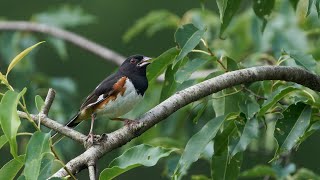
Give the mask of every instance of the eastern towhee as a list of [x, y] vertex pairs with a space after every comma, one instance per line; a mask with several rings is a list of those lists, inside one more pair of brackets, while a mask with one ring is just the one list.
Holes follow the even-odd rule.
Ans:
[[129, 57], [123, 62], [118, 71], [104, 79], [86, 99], [80, 108], [78, 113], [65, 125], [69, 127], [74, 127], [84, 120], [91, 118], [91, 125], [90, 130], [88, 136], [88, 140], [93, 141], [93, 135], [92, 131], [95, 117], [106, 117], [112, 120], [121, 120], [129, 121], [131, 120], [118, 118], [127, 113], [132, 109], [141, 101], [148, 86], [148, 81], [146, 75], [146, 68], [150, 63], [151, 58], [141, 55], [134, 55]]

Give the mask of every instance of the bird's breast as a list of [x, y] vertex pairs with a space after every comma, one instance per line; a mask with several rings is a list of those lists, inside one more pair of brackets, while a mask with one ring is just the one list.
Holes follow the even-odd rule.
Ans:
[[123, 88], [125, 89], [124, 93], [119, 93], [115, 96], [111, 98], [108, 102], [99, 107], [96, 112], [98, 116], [105, 116], [109, 118], [114, 118], [119, 117], [127, 113], [131, 110], [143, 99], [143, 95], [138, 94], [132, 82], [128, 79], [127, 78]]

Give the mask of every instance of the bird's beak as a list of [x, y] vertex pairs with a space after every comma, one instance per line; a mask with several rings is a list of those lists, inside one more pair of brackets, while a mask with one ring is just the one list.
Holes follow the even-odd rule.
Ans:
[[149, 61], [153, 58], [145, 57], [144, 57], [141, 62], [138, 63], [137, 66], [140, 67], [140, 68], [148, 65], [152, 63]]

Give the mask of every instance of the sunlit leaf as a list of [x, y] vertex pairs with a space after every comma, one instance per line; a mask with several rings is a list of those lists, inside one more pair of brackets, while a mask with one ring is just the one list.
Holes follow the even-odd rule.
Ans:
[[298, 88], [293, 87], [289, 86], [291, 87], [280, 88], [272, 93], [270, 97], [265, 101], [261, 107], [261, 108], [258, 114], [259, 116], [263, 116], [270, 108], [274, 106], [277, 102], [283, 98], [288, 94], [296, 90], [298, 90]]
[[192, 175], [191, 178], [191, 180], [210, 180], [212, 179], [204, 175]]
[[219, 36], [222, 37], [222, 36], [224, 32], [228, 26], [231, 20], [239, 8], [242, 1], [243, 0], [217, 0], [217, 5], [219, 10], [220, 18], [221, 23]]
[[20, 170], [24, 164], [23, 162], [25, 157], [25, 155], [21, 155], [14, 159], [11, 160], [1, 167], [0, 172], [0, 179], [7, 180], [9, 180], [14, 179], [17, 174]]
[[1, 135], [3, 136], [0, 136], [0, 150], [8, 141], [5, 135]]
[[310, 121], [312, 110], [310, 106], [300, 102], [299, 103], [291, 105], [288, 109], [286, 109], [284, 113], [283, 112], [284, 117], [283, 119], [279, 119], [277, 122], [275, 132], [275, 137], [280, 147], [277, 151], [277, 154], [288, 152], [297, 144], [300, 137], [302, 137], [310, 123]]
[[182, 83], [187, 80], [191, 75], [191, 74], [197, 70], [206, 63], [209, 62], [206, 60], [197, 58], [192, 60], [187, 61], [185, 65], [180, 68], [179, 69], [175, 75], [176, 79], [177, 82]]
[[275, 178], [276, 177], [276, 173], [274, 169], [272, 167], [264, 165], [258, 165], [254, 167], [241, 173], [240, 176], [244, 178], [252, 178], [263, 177], [267, 176]]
[[148, 145], [142, 144], [141, 145], [135, 146], [131, 148], [126, 151], [120, 156], [116, 158], [110, 163], [109, 167], [103, 170], [100, 175], [99, 179], [101, 180], [108, 179], [112, 179], [125, 172], [131, 169], [141, 166], [148, 166], [146, 167], [154, 166], [161, 158], [169, 156], [172, 152], [176, 151], [178, 149], [168, 149], [160, 147], [153, 147]]
[[6, 74], [7, 77], [9, 73], [12, 69], [13, 69], [15, 65], [19, 63], [23, 58], [24, 57], [28, 54], [36, 47], [41, 44], [45, 42], [43, 41], [41, 42], [40, 42], [26, 49], [16, 56], [11, 62], [8, 67]]
[[253, 117], [253, 118], [248, 120], [246, 123], [243, 131], [238, 142], [234, 148], [230, 150], [231, 154], [231, 158], [232, 157], [238, 153], [244, 151], [251, 142], [258, 137], [259, 127], [259, 126], [257, 118]]
[[176, 33], [175, 34], [175, 41], [179, 46], [181, 49], [178, 56], [176, 57], [176, 61], [180, 61], [181, 60], [198, 45], [205, 32], [205, 29], [199, 29], [192, 24], [186, 24], [177, 29]]
[[17, 113], [17, 108], [18, 102], [21, 96], [23, 96], [26, 91], [26, 89], [24, 89], [19, 93], [12, 91], [7, 91], [1, 100], [0, 107], [0, 117], [1, 127], [10, 145], [10, 153], [14, 156], [12, 157], [17, 158], [17, 145], [16, 138], [17, 132], [21, 122], [19, 117]]
[[172, 63], [179, 52], [179, 50], [175, 48], [172, 48], [163, 53], [158, 57], [154, 59], [152, 63], [148, 66], [147, 73], [148, 80], [151, 81], [155, 79], [157, 77], [164, 72], [168, 65]]
[[35, 102], [37, 110], [40, 112], [43, 105], [44, 105], [44, 100], [40, 97], [42, 96], [36, 95], [35, 98]]
[[256, 15], [261, 19], [262, 19], [263, 23], [262, 28], [262, 32], [264, 31], [267, 21], [266, 17], [270, 15], [275, 4], [275, 0], [254, 0], [253, 3], [253, 8]]
[[27, 146], [26, 157], [25, 161], [24, 176], [28, 179], [37, 179], [40, 173], [42, 161], [44, 156], [45, 155], [51, 152], [49, 138], [50, 140], [50, 134], [41, 132], [38, 131], [33, 134]]
[[306, 69], [310, 71], [316, 70], [315, 69], [316, 65], [316, 61], [315, 60], [311, 54], [306, 54], [302, 52], [298, 51], [285, 51], [290, 57], [294, 59], [297, 65], [301, 66]]
[[172, 13], [167, 10], [154, 10], [149, 13], [143, 17], [137, 20], [133, 26], [129, 28], [125, 34], [124, 33], [123, 39], [125, 42], [129, 42], [134, 37], [146, 30], [147, 34], [150, 36], [159, 31], [166, 28], [175, 28], [177, 27], [180, 20], [180, 18], [176, 15]]
[[215, 118], [211, 120], [205, 125], [203, 126], [201, 130], [191, 137], [188, 142], [183, 153], [175, 170], [174, 176], [179, 179], [180, 178], [185, 174], [187, 170], [193, 162], [197, 161], [207, 144], [213, 139], [223, 123], [227, 115], [223, 115]]
[[79, 6], [72, 6], [64, 5], [66, 6], [61, 6], [60, 8], [49, 11], [50, 12], [47, 11], [34, 15], [32, 19], [35, 21], [46, 24], [63, 27], [74, 27], [80, 25], [87, 25], [95, 21], [95, 17], [94, 16], [87, 13]]

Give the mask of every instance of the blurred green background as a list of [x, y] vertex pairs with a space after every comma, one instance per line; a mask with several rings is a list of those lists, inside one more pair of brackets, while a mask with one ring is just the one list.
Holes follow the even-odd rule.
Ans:
[[[2, 1], [0, 8], [0, 19], [9, 20], [33, 20], [35, 14], [54, 11], [63, 8], [81, 8], [84, 14], [88, 14], [94, 17], [94, 22], [65, 28], [111, 49], [125, 56], [136, 54], [142, 54], [152, 57], [156, 57], [169, 48], [175, 46], [174, 39], [175, 28], [171, 28], [155, 33], [151, 38], [143, 33], [133, 38], [131, 42], [125, 43], [122, 38], [125, 32], [140, 18], [154, 10], [164, 9], [181, 16], [189, 10], [195, 8], [201, 8], [201, 1], [169, 0], [156, 1], [136, 0], [109, 1], [103, 0], [83, 1], [43, 1], [39, 0], [25, 1], [11, 0], [13, 1]], [[36, 113], [33, 98], [36, 93], [44, 97], [48, 88], [53, 87], [58, 93], [50, 116], [62, 122], [66, 122], [77, 110], [82, 101], [95, 86], [108, 75], [115, 71], [117, 66], [105, 60], [70, 43], [66, 43], [67, 55], [59, 55], [52, 45], [48, 42], [40, 46], [34, 56], [29, 57], [21, 67], [24, 71], [15, 70], [10, 80], [15, 86], [21, 88], [25, 86], [34, 90], [34, 95], [30, 94], [28, 101], [32, 112]], [[193, 126], [174, 126], [180, 129], [170, 129], [170, 125], [177, 122], [169, 122], [170, 120], [162, 123], [127, 145], [108, 154], [99, 160], [99, 170], [103, 169], [122, 151], [133, 144], [144, 142], [151, 142], [154, 137], [161, 132], [163, 137], [174, 135], [180, 140], [182, 148], [189, 137], [202, 127], [203, 121]], [[320, 168], [316, 154], [320, 149], [319, 141], [320, 133], [316, 133], [303, 143], [298, 152], [293, 152], [291, 157], [298, 167], [305, 167], [319, 174]], [[164, 166], [170, 165], [170, 161], [162, 161], [154, 167], [149, 168], [141, 167], [121, 175], [118, 179], [166, 179]], [[8, 33], [1, 33], [0, 42], [2, 47], [27, 47], [38, 39], [29, 38], [27, 33], [22, 33], [18, 35], [12, 32]], [[255, 151], [248, 150], [245, 154], [243, 170], [260, 163], [267, 163], [273, 156], [271, 152]], [[66, 162], [85, 150], [73, 141], [65, 139], [56, 147], [62, 157]], [[154, 106], [156, 102], [152, 101], [155, 96], [159, 96], [160, 84], [156, 84], [148, 90], [142, 107], [138, 107], [135, 113], [130, 113], [127, 117], [135, 117]], [[202, 159], [195, 163], [191, 168], [189, 175], [195, 174], [203, 174], [210, 175], [209, 162]], [[109, 132], [121, 126], [121, 123], [113, 122], [96, 121], [95, 128], [95, 133]], [[16, 55], [7, 51], [2, 51], [0, 55], [0, 71], [4, 70], [7, 65], [7, 61]], [[0, 150], [1, 157], [0, 167], [11, 159], [8, 145]], [[207, 1], [205, 7], [218, 15], [216, 1]], [[89, 121], [81, 124], [77, 129], [86, 134], [90, 125]], [[191, 113], [182, 108], [179, 114], [173, 115], [172, 119], [182, 116], [186, 117]], [[80, 172], [79, 179], [88, 179], [87, 170]], [[17, 39], [23, 39], [25, 44], [14, 44], [15, 35]], [[33, 33], [40, 40], [47, 38], [44, 34]], [[27, 144], [25, 137], [19, 137], [19, 144]], [[25, 129], [30, 129], [30, 125], [22, 121]], [[178, 136], [180, 131], [187, 136]], [[26, 62], [32, 58], [32, 63]], [[191, 179], [187, 175], [184, 179]]]

